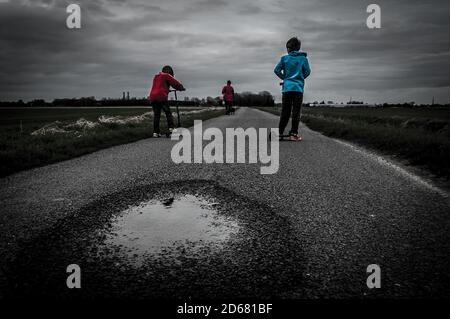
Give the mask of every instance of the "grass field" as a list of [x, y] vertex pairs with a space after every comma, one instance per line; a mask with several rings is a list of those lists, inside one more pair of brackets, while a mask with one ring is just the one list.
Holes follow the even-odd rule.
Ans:
[[[105, 108], [0, 108], [0, 176], [5, 176], [23, 170], [64, 160], [116, 145], [131, 142], [151, 136], [153, 128], [152, 118], [150, 112], [151, 108], [134, 108], [130, 107], [116, 108]], [[204, 120], [224, 114], [224, 110], [213, 109], [203, 112], [190, 114], [190, 112], [202, 108], [188, 108], [184, 107], [179, 110], [186, 114], [182, 114], [182, 123], [184, 127], [192, 126], [195, 118]], [[62, 131], [31, 135], [32, 133], [45, 126], [51, 129], [57, 128]], [[135, 116], [141, 116], [147, 113], [143, 120], [126, 123], [119, 123], [115, 120], [125, 120]], [[161, 131], [166, 132], [166, 121], [164, 113], [161, 117]], [[106, 116], [106, 120], [99, 124], [99, 117]], [[76, 123], [81, 118], [87, 121]], [[172, 106], [172, 111], [176, 110]]]
[[[386, 154], [398, 157], [404, 160], [409, 164], [426, 168], [435, 174], [448, 180], [450, 179], [450, 108], [345, 108], [319, 107], [303, 107], [302, 112], [302, 121], [309, 127], [326, 135], [358, 143], [380, 151]], [[280, 108], [259, 108], [278, 115], [280, 112]]]

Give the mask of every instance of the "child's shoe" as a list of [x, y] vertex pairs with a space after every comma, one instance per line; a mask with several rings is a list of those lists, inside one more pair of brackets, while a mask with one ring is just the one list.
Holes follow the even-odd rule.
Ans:
[[174, 132], [175, 133], [176, 133], [176, 129], [174, 128], [169, 128], [167, 134], [166, 132], [166, 137], [170, 138]]
[[291, 133], [289, 137], [289, 140], [292, 141], [301, 141], [302, 139], [300, 135], [299, 137], [299, 135], [295, 133]]
[[153, 133], [153, 138], [157, 138], [161, 137], [161, 134], [157, 133]]

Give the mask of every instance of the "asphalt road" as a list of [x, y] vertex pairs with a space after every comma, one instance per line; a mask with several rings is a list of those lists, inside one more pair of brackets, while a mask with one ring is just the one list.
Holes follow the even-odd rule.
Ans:
[[[256, 273], [242, 279], [246, 286], [257, 284], [265, 289], [246, 290], [246, 296], [275, 296], [287, 298], [352, 297], [450, 297], [448, 266], [450, 239], [450, 198], [447, 192], [436, 187], [398, 165], [357, 147], [324, 136], [301, 126], [301, 133], [304, 139], [301, 143], [286, 142], [280, 143], [280, 169], [276, 175], [260, 175], [260, 164], [174, 164], [169, 155], [174, 142], [166, 139], [148, 139], [103, 150], [67, 161], [19, 173], [0, 180], [0, 280], [2, 296], [8, 296], [11, 285], [10, 266], [22, 261], [22, 271], [26, 271], [25, 259], [30, 264], [31, 273], [42, 254], [34, 258], [31, 244], [45, 241], [37, 247], [51, 248], [52, 232], [77, 228], [77, 212], [84, 211], [83, 222], [95, 224], [104, 208], [110, 201], [120, 205], [134, 196], [159, 185], [184, 188], [202, 188], [214, 193], [227, 205], [223, 193], [230, 192], [244, 208], [242, 213], [252, 217], [240, 217], [250, 227], [249, 236], [255, 236], [256, 249], [250, 251], [251, 243], [243, 241], [228, 257], [240, 260], [241, 247], [246, 255], [242, 263], [255, 258], [260, 261], [254, 268]], [[249, 127], [277, 127], [277, 117], [258, 110], [242, 108], [233, 116], [223, 116], [203, 123], [204, 128]], [[366, 266], [377, 263], [381, 268], [383, 286], [379, 289], [368, 289], [366, 285]], [[269, 269], [273, 269], [273, 275], [261, 275]], [[234, 281], [239, 281], [239, 274], [233, 274]], [[255, 284], [255, 276], [263, 278]], [[219, 289], [213, 296], [221, 297]], [[228, 211], [240, 208], [229, 206]], [[223, 282], [224, 287], [234, 284]], [[228, 277], [223, 273], [217, 276]]]

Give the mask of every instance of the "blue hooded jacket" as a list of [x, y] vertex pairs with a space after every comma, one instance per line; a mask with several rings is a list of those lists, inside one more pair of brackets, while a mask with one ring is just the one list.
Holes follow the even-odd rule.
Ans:
[[292, 51], [289, 54], [282, 57], [279, 62], [276, 66], [274, 70], [275, 74], [283, 81], [283, 87], [282, 92], [304, 92], [304, 83], [306, 78], [310, 75], [311, 71], [308, 61], [306, 52]]

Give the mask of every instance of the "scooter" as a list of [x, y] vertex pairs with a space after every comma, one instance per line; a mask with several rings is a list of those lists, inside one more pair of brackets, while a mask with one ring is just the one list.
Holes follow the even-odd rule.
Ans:
[[[282, 134], [284, 135], [280, 135], [276, 136], [279, 138], [279, 141], [292, 141], [290, 140], [289, 139], [290, 135], [288, 134]], [[271, 140], [272, 136], [271, 137], [271, 132], [269, 132], [269, 134], [268, 139]], [[301, 142], [301, 139], [300, 140]]]
[[[177, 97], [177, 90], [173, 89], [169, 91], [172, 92], [174, 92], [176, 106], [177, 118], [177, 128], [180, 128], [181, 126], [181, 119], [179, 109], [179, 105]], [[166, 133], [166, 137], [171, 137], [171, 133]]]
[[177, 90], [174, 89], [169, 91], [174, 92], [176, 106], [177, 116], [177, 121], [178, 125], [177, 126], [178, 128], [181, 127], [181, 122], [179, 110], [179, 106], [177, 96]]

